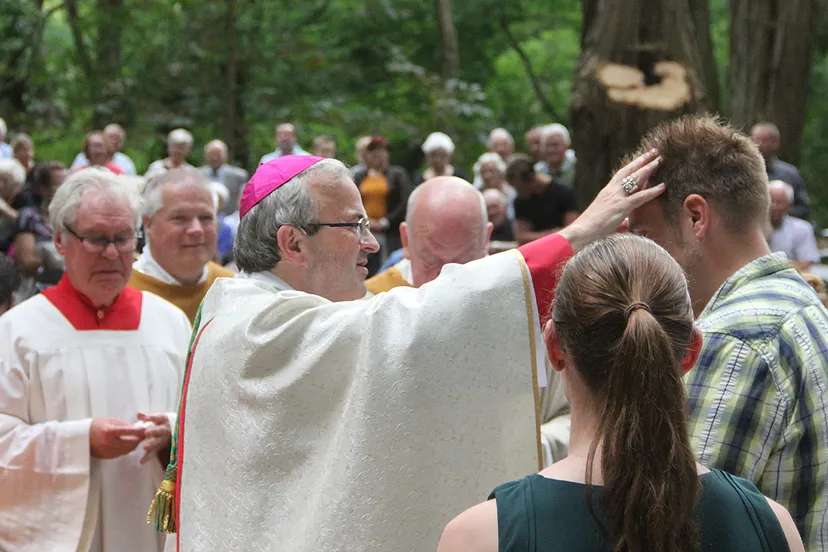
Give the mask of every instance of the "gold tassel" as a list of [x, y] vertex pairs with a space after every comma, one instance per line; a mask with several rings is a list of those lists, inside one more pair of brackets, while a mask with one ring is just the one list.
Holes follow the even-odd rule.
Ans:
[[175, 504], [176, 485], [175, 481], [165, 479], [158, 490], [147, 514], [147, 523], [154, 524], [157, 531], [168, 533], [176, 533]]

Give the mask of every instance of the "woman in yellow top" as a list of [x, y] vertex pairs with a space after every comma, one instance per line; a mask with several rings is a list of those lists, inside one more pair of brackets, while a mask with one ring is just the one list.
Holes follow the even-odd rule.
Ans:
[[357, 173], [354, 179], [359, 189], [371, 226], [371, 230], [378, 239], [382, 248], [380, 252], [369, 256], [368, 266], [369, 276], [375, 275], [381, 265], [382, 258], [401, 247], [399, 224], [405, 220], [407, 202], [411, 187], [407, 172], [400, 167], [389, 164], [389, 143], [383, 136], [374, 136], [368, 144], [365, 151], [365, 159], [366, 169]]

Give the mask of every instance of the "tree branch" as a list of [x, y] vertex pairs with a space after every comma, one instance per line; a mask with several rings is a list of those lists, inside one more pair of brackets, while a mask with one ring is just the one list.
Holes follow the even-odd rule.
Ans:
[[500, 19], [500, 26], [512, 47], [518, 55], [530, 80], [537, 99], [543, 110], [545, 112], [558, 122], [564, 120], [549, 101], [543, 91], [539, 80], [532, 66], [531, 61], [512, 32], [509, 27], [509, 22], [505, 11], [502, 11]]
[[[63, 7], [60, 3], [46, 11], [42, 12], [35, 29], [30, 39], [26, 41], [30, 46], [25, 62], [24, 71], [20, 72], [6, 84], [0, 88], [0, 94], [4, 94], [14, 87], [30, 80], [34, 65], [34, 60], [39, 57], [37, 50], [39, 50], [42, 41], [43, 33], [48, 18]], [[42, 7], [42, 1], [37, 3]], [[20, 55], [26, 55], [22, 51]]]
[[64, 6], [67, 12], [68, 20], [79, 61], [84, 73], [88, 79], [92, 79], [92, 62], [83, 40], [83, 36], [78, 13], [77, 0], [64, 0]]

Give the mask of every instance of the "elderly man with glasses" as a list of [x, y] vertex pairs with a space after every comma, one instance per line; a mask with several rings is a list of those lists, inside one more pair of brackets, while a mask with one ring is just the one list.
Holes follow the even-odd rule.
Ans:
[[65, 258], [66, 270], [58, 285], [23, 302], [0, 317], [0, 546], [1, 550], [77, 550], [162, 551], [165, 539], [142, 522], [145, 507], [161, 480], [169, 450], [171, 421], [177, 404], [191, 327], [184, 313], [159, 297], [128, 287], [142, 198], [115, 175], [95, 167], [73, 174], [57, 191], [49, 207], [56, 247]]
[[627, 195], [620, 183], [626, 175], [644, 183], [656, 156], [648, 153], [613, 180], [575, 225], [520, 249], [444, 269], [438, 278], [418, 288], [398, 287], [364, 301], [367, 257], [378, 249], [360, 193], [346, 166], [339, 161], [308, 156], [284, 156], [260, 166], [243, 191], [234, 253], [242, 277], [218, 279], [208, 291], [197, 316], [168, 477], [150, 511], [150, 520], [161, 530], [176, 531], [180, 551], [279, 549], [300, 552], [323, 550], [433, 550], [445, 521], [503, 478], [538, 470], [541, 458], [536, 412], [537, 388], [543, 377], [539, 313], [548, 313], [559, 265], [585, 243], [614, 230], [634, 207], [660, 194], [662, 187]]

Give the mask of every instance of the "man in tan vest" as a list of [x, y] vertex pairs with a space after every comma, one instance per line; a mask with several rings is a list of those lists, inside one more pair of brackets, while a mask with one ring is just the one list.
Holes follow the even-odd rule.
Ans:
[[179, 307], [193, 322], [199, 305], [212, 284], [218, 277], [233, 277], [234, 273], [213, 262], [217, 247], [216, 202], [210, 184], [206, 177], [193, 169], [173, 169], [149, 181], [144, 191], [144, 213], [143, 220], [147, 241], [142, 254], [133, 266], [133, 271], [129, 284], [137, 289], [152, 292]]

